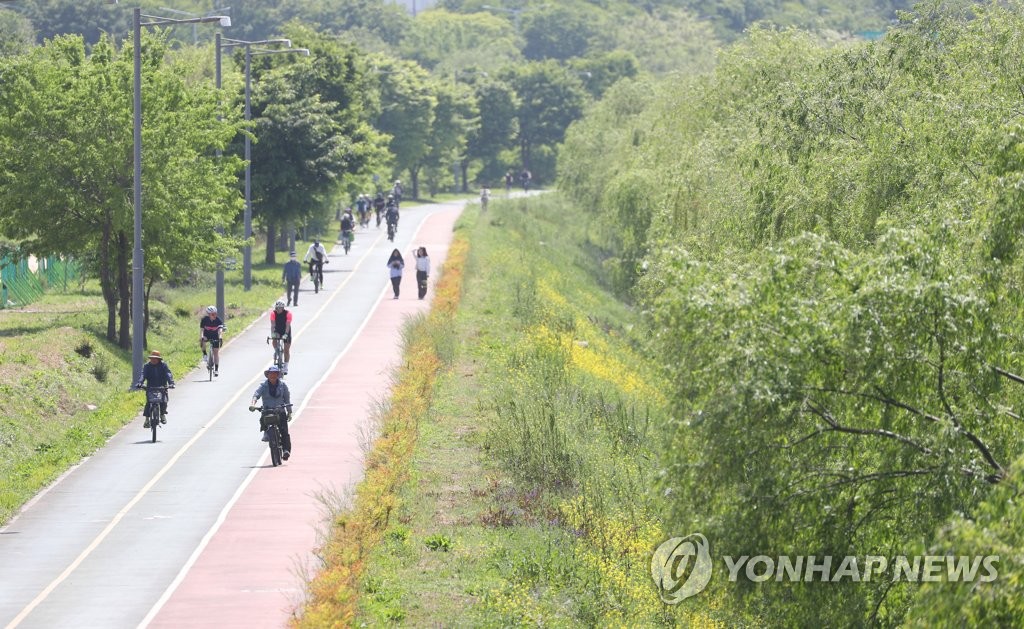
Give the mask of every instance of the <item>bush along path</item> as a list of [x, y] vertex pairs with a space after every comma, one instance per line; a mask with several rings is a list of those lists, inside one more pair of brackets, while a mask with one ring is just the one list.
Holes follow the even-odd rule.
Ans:
[[581, 216], [550, 197], [493, 203], [483, 218], [474, 212], [464, 213], [445, 277], [465, 287], [462, 302], [448, 301], [417, 327], [381, 437], [370, 456], [366, 482], [358, 488], [355, 507], [337, 519], [326, 568], [311, 588], [314, 598], [298, 626], [401, 623], [412, 627], [445, 622], [477, 626], [520, 624], [568, 625], [675, 624], [718, 626], [735, 618], [723, 610], [721, 593], [707, 592], [698, 609], [662, 605], [650, 577], [651, 552], [667, 537], [658, 522], [659, 498], [654, 493], [656, 428], [666, 417], [656, 371], [639, 356], [630, 326], [636, 315], [601, 287], [602, 265], [590, 255]]

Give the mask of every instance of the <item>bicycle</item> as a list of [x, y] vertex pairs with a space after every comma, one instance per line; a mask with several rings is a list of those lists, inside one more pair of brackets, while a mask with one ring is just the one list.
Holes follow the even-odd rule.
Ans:
[[147, 421], [151, 430], [153, 444], [157, 441], [157, 430], [161, 423], [161, 404], [164, 402], [168, 386], [160, 386], [158, 387], [137, 387], [137, 389], [145, 389], [147, 397], [147, 403], [150, 409]]
[[[208, 371], [208, 375], [209, 381], [212, 381], [215, 375], [215, 365], [213, 353], [213, 349], [220, 349], [223, 340], [219, 337], [215, 339], [205, 339], [210, 345], [210, 351], [203, 354], [203, 361]], [[222, 332], [226, 330], [226, 326], [221, 326], [220, 331]]]
[[280, 431], [278, 424], [282, 418], [293, 405], [290, 404], [270, 408], [249, 406], [250, 411], [258, 411], [261, 413], [260, 420], [260, 430], [264, 435], [270, 449], [272, 466], [276, 467], [282, 464], [283, 446]]
[[329, 259], [319, 262], [315, 260], [310, 260], [309, 264], [311, 281], [314, 285], [315, 294], [323, 287], [323, 265], [329, 263]]
[[397, 225], [394, 223], [388, 221], [387, 228], [387, 234], [388, 240], [393, 242], [397, 231]]
[[288, 335], [279, 335], [275, 333], [266, 339], [269, 345], [272, 341], [273, 351], [273, 364], [276, 365], [284, 373], [283, 342], [288, 341]]
[[348, 255], [351, 247], [353, 234], [352, 230], [344, 230], [342, 233], [342, 244], [346, 255]]

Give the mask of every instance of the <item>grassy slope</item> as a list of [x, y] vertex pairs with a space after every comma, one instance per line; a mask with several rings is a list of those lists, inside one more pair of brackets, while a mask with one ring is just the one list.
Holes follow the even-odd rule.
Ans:
[[[138, 415], [143, 403], [141, 396], [127, 391], [131, 378], [130, 351], [123, 351], [105, 340], [106, 312], [98, 287], [90, 284], [66, 294], [52, 294], [24, 308], [0, 311], [0, 441], [4, 454], [0, 461], [0, 523], [8, 521], [27, 500], [70, 467], [102, 446], [109, 438]], [[199, 357], [197, 323], [205, 306], [215, 301], [213, 277], [203, 275], [195, 286], [173, 289], [161, 284], [151, 292], [151, 322], [149, 348], [161, 350], [177, 378], [196, 365]], [[262, 314], [283, 291], [280, 284], [280, 265], [254, 265], [252, 291], [241, 290], [241, 269], [226, 273], [226, 298], [228, 333], [240, 330]]]
[[491, 212], [480, 220], [471, 212], [462, 223], [471, 243], [464, 296], [456, 319], [450, 323], [449, 367], [438, 377], [430, 410], [421, 418], [408, 481], [401, 490], [381, 542], [365, 561], [356, 624], [402, 623], [409, 626], [570, 625], [676, 624], [715, 626], [724, 616], [717, 598], [704, 599], [699, 611], [662, 606], [649, 578], [650, 551], [666, 537], [655, 516], [657, 498], [648, 491], [656, 471], [649, 429], [664, 413], [652, 369], [634, 352], [628, 332], [636, 315], [598, 286], [599, 264], [589, 255], [581, 217], [561, 206], [557, 197], [537, 201], [493, 202]]

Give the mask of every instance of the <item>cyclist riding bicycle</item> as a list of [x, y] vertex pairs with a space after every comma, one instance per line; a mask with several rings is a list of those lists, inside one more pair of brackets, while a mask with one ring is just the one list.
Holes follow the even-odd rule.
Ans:
[[[272, 365], [264, 373], [266, 380], [256, 388], [249, 406], [250, 411], [255, 410], [257, 401], [262, 399], [264, 409], [270, 409], [290, 405], [290, 392], [286, 383], [280, 379], [281, 373], [277, 365]], [[278, 415], [277, 425], [280, 433], [283, 452], [281, 458], [287, 461], [290, 457], [291, 443], [288, 424], [292, 416], [290, 412]]]
[[389, 203], [385, 215], [386, 222], [388, 226], [393, 226], [396, 233], [397, 233], [397, 227], [400, 217], [398, 205], [394, 203]]
[[400, 180], [395, 180], [391, 192], [390, 196], [394, 199], [396, 206], [400, 204], [404, 192], [403, 187]]
[[211, 347], [212, 359], [214, 367], [214, 376], [219, 376], [219, 350], [222, 343], [222, 332], [227, 327], [218, 315], [217, 307], [210, 305], [205, 310], [205, 315], [200, 322], [200, 347], [205, 360], [212, 360], [207, 354], [206, 343], [209, 342]]
[[292, 313], [285, 309], [285, 302], [278, 300], [270, 314], [271, 338], [278, 339], [283, 343], [284, 362], [282, 369], [284, 374], [288, 374], [288, 366], [290, 359], [290, 349], [292, 341]]
[[378, 192], [372, 203], [376, 218], [376, 226], [379, 228], [386, 206], [386, 201], [382, 193]]
[[355, 221], [353, 217], [350, 213], [346, 212], [342, 216], [340, 221], [341, 235], [342, 242], [345, 244], [346, 254], [351, 242], [354, 228], [355, 226]]
[[[169, 397], [166, 388], [174, 388], [175, 384], [172, 374], [168, 366], [164, 363], [160, 351], [153, 350], [149, 356], [149, 362], [144, 365], [139, 380], [135, 383], [134, 388], [141, 389], [147, 387], [153, 388], [164, 387], [162, 400], [160, 404], [160, 423], [165, 425]], [[150, 428], [150, 419], [151, 404], [148, 399], [143, 413], [145, 417], [144, 428]]]
[[327, 251], [317, 238], [309, 247], [303, 259], [304, 264], [308, 261], [311, 278], [317, 272], [321, 286], [323, 282], [323, 264], [329, 263]]

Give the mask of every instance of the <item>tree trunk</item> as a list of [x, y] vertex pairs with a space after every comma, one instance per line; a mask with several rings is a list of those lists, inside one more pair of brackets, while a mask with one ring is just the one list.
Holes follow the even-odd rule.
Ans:
[[116, 310], [118, 298], [111, 271], [110, 256], [111, 225], [109, 221], [104, 224], [98, 249], [98, 271], [102, 294], [107, 310], [107, 325], [106, 336], [108, 341], [116, 342]]
[[119, 231], [116, 238], [117, 256], [117, 265], [118, 289], [121, 296], [119, 313], [120, 325], [118, 337], [118, 344], [123, 350], [132, 348], [131, 337], [131, 301], [137, 297], [131, 294], [130, 286], [129, 259], [128, 253], [129, 249], [128, 240], [124, 231]]
[[467, 180], [468, 174], [468, 160], [460, 160], [461, 184], [461, 191], [464, 193], [468, 192], [468, 184]]
[[277, 234], [275, 222], [271, 219], [268, 219], [266, 223], [266, 233], [267, 237], [265, 263], [270, 264], [276, 264], [276, 259], [275, 253], [276, 247], [276, 240]]
[[524, 139], [521, 142], [521, 154], [522, 166], [524, 170], [532, 170], [530, 167], [530, 144], [528, 140]]
[[418, 174], [421, 166], [409, 167], [410, 175], [411, 190], [412, 194], [410, 198], [415, 199], [419, 197], [418, 188]]
[[150, 319], [150, 312], [149, 307], [151, 290], [155, 282], [154, 278], [150, 277], [145, 290], [143, 336], [143, 346], [147, 348], [149, 347], [148, 342], [148, 331]]

